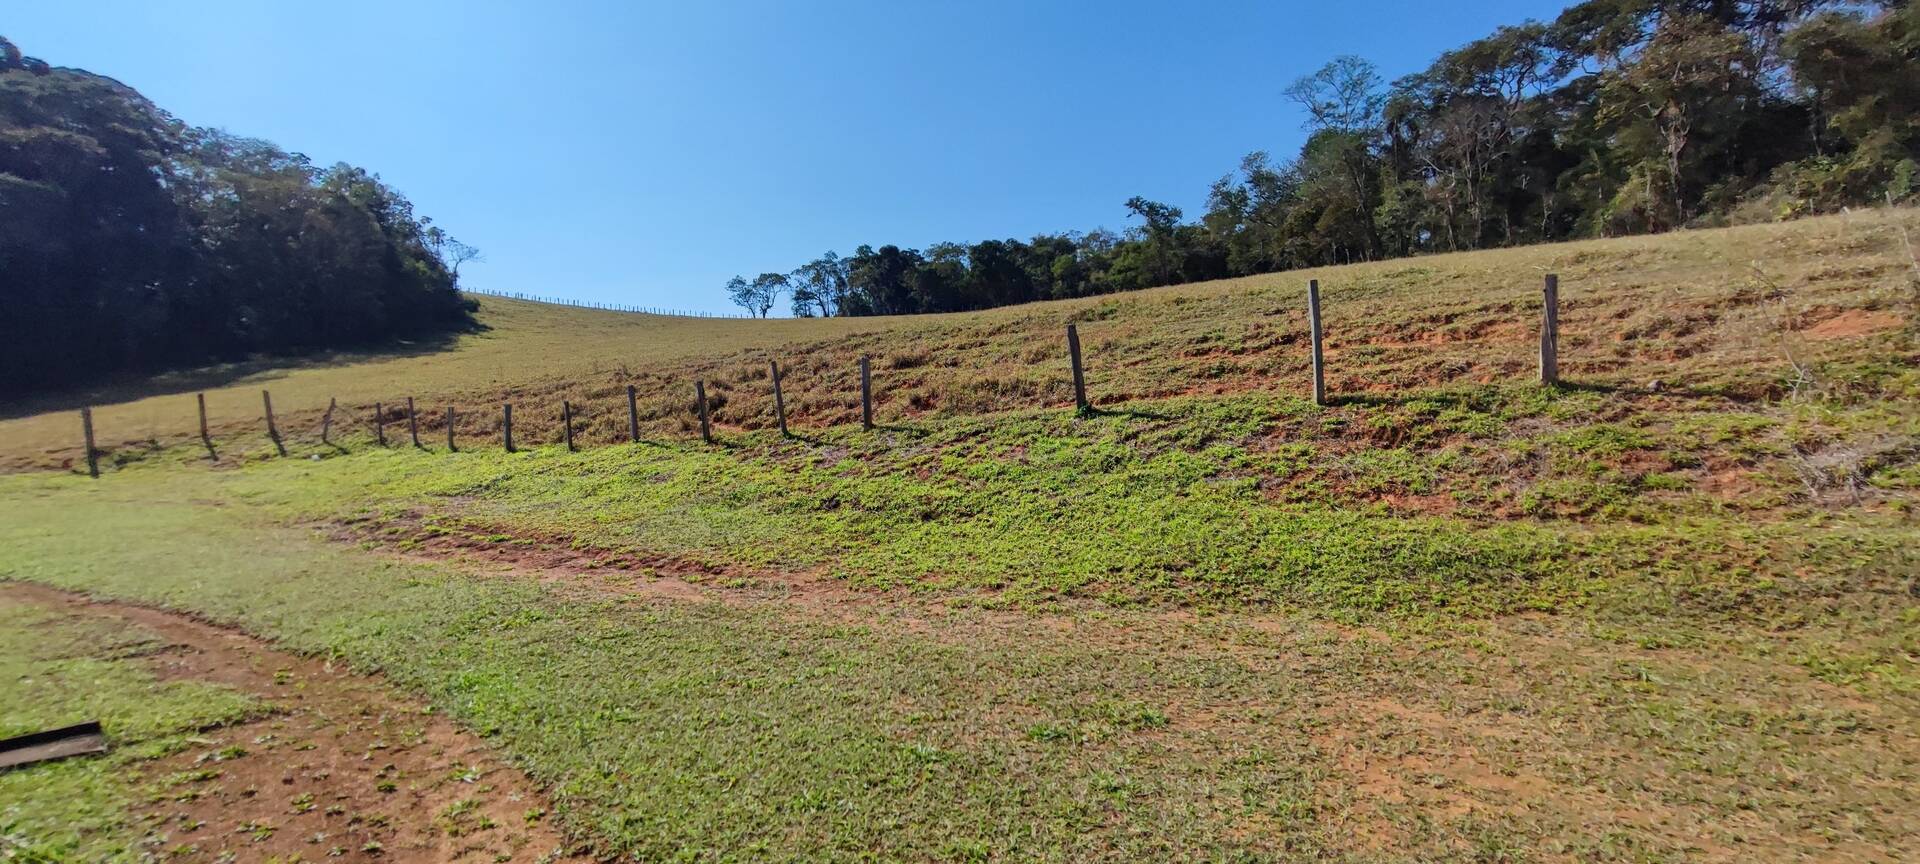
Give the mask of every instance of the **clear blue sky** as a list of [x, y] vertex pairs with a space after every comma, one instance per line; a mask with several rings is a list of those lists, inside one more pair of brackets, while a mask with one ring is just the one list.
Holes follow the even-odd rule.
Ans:
[[347, 160], [378, 173], [444, 227], [487, 253], [462, 276], [470, 287], [685, 309], [727, 310], [720, 286], [730, 275], [789, 270], [829, 248], [845, 254], [861, 243], [912, 246], [1128, 225], [1122, 202], [1136, 193], [1199, 213], [1208, 184], [1256, 148], [1289, 157], [1301, 144], [1300, 115], [1280, 94], [1288, 82], [1342, 53], [1370, 58], [1388, 79], [1422, 68], [1438, 53], [1510, 23], [1556, 15], [1563, 2], [1362, 0], [1335, 3], [1013, 2], [533, 2], [210, 0], [10, 4], [0, 30], [30, 55], [122, 79], [185, 121], [269, 139], [324, 164]]

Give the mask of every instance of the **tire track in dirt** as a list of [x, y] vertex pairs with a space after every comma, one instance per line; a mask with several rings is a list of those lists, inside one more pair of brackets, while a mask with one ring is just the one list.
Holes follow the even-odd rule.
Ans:
[[200, 733], [185, 749], [141, 764], [139, 815], [148, 833], [146, 844], [168, 861], [527, 862], [584, 861], [552, 822], [550, 805], [535, 784], [483, 741], [417, 702], [397, 696], [379, 677], [354, 674], [335, 662], [291, 654], [243, 633], [186, 615], [88, 597], [30, 583], [0, 583], [0, 596], [84, 617], [121, 620], [156, 634], [164, 642], [143, 653], [159, 679], [210, 681], [252, 694], [274, 707], [265, 717]]

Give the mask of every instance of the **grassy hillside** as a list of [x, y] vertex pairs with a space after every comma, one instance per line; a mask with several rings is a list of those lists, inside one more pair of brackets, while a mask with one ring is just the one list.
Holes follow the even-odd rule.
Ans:
[[415, 212], [410, 201], [367, 171], [340, 163], [323, 169], [266, 141], [187, 125], [121, 82], [82, 70], [21, 64], [18, 49], [0, 39], [0, 197], [0, 284], [5, 284], [7, 314], [0, 318], [0, 393], [12, 399], [108, 380], [115, 375], [146, 374], [241, 358], [255, 352], [283, 354], [340, 346], [385, 346], [401, 338], [438, 338], [470, 327], [469, 311], [454, 284], [458, 258], [472, 252]]
[[376, 356], [348, 355], [291, 366], [205, 370], [32, 405], [9, 405], [0, 427], [0, 458], [14, 468], [60, 465], [78, 454], [78, 420], [53, 408], [94, 402], [101, 445], [115, 450], [184, 441], [195, 429], [193, 390], [206, 389], [217, 437], [251, 449], [264, 440], [259, 389], [271, 388], [290, 436], [312, 439], [328, 399], [340, 399], [349, 429], [366, 432], [375, 401], [391, 406], [418, 396], [425, 429], [436, 439], [446, 405], [458, 408], [461, 438], [497, 441], [501, 401], [515, 402], [518, 439], [530, 443], [558, 441], [561, 399], [581, 405], [579, 441], [600, 444], [625, 440], [625, 386], [638, 386], [647, 436], [684, 439], [694, 428], [692, 380], [705, 378], [721, 429], [759, 429], [773, 425], [766, 360], [782, 360], [791, 422], [802, 428], [857, 421], [857, 356], [872, 354], [879, 416], [887, 422], [1072, 404], [1062, 325], [1080, 321], [1093, 397], [1102, 406], [1183, 394], [1305, 394], [1308, 383], [1304, 291], [1307, 278], [1323, 285], [1331, 389], [1337, 394], [1396, 398], [1434, 387], [1524, 383], [1533, 374], [1539, 283], [1546, 272], [1562, 276], [1564, 375], [1580, 385], [1723, 396], [1742, 403], [1777, 399], [1793, 389], [1796, 365], [1821, 371], [1812, 385], [1873, 395], [1912, 361], [1913, 257], [1901, 233], [1920, 233], [1915, 210], [1897, 210], [1737, 228], [1391, 261], [953, 315], [865, 319], [751, 321], [668, 318], [484, 298], [481, 319], [491, 330], [462, 338], [450, 349]]
[[[445, 350], [251, 372], [209, 392], [222, 456], [213, 466], [194, 442], [191, 391], [132, 398], [96, 412], [119, 467], [101, 478], [40, 470], [0, 477], [0, 575], [184, 610], [382, 673], [498, 746], [552, 797], [557, 826], [595, 852], [648, 859], [1182, 860], [1482, 861], [1913, 860], [1920, 827], [1920, 269], [1904, 236], [1920, 233], [1920, 213], [1903, 209], [1775, 225], [1402, 261], [943, 317], [781, 322], [682, 320], [488, 301], [489, 330]], [[65, 410], [5, 421], [0, 442], [16, 469], [72, 458], [77, 419]], [[1539, 279], [1561, 274], [1563, 388], [1532, 383]], [[1304, 279], [1324, 286], [1333, 406], [1308, 400]], [[365, 404], [420, 397], [426, 449], [372, 444]], [[1075, 417], [1061, 330], [1079, 323], [1098, 412]], [[260, 386], [272, 386], [294, 458], [274, 458], [256, 414]], [[881, 428], [858, 426], [856, 359], [873, 355]], [[765, 361], [786, 364], [792, 437], [773, 431]], [[316, 441], [318, 410], [332, 396], [358, 414], [329, 448]], [[692, 380], [708, 380], [719, 441], [697, 439]], [[556, 445], [561, 398], [583, 406], [577, 454]], [[641, 390], [645, 441], [625, 443], [627, 385]], [[513, 400], [519, 453], [498, 446], [495, 405]], [[447, 453], [438, 419], [447, 404], [460, 408], [460, 453]], [[138, 766], [94, 802], [141, 799]], [[13, 810], [11, 833], [36, 836], [36, 808]]]
[[[1920, 485], [1920, 363], [1915, 340], [1920, 271], [1908, 242], [1920, 215], [1904, 209], [1765, 226], [1423, 259], [952, 316], [776, 322], [658, 318], [494, 300], [485, 309], [492, 329], [446, 350], [258, 373], [209, 394], [221, 464], [272, 460], [255, 388], [271, 385], [293, 456], [335, 461], [288, 482], [289, 502], [303, 519], [372, 524], [384, 532], [554, 541], [746, 579], [770, 572], [871, 586], [943, 590], [988, 603], [1097, 598], [1112, 603], [1296, 604], [1331, 612], [1606, 608], [1680, 614], [1719, 607], [1726, 591], [1743, 613], [1788, 608], [1824, 591], [1893, 585], [1909, 564]], [[107, 440], [144, 425], [143, 443], [113, 447], [115, 462], [205, 471], [185, 393], [100, 408], [95, 423]], [[18, 466], [72, 458], [73, 415], [63, 412], [8, 421], [5, 439]], [[1563, 388], [1534, 383], [1539, 277], [1561, 276]], [[1311, 404], [1301, 282], [1322, 281], [1333, 405]], [[1074, 417], [1061, 327], [1079, 322], [1096, 413]], [[874, 357], [878, 430], [858, 427], [857, 358]], [[767, 358], [782, 359], [792, 436], [775, 433]], [[720, 441], [702, 445], [689, 389], [704, 379]], [[417, 394], [425, 453], [408, 446], [400, 406]], [[317, 441], [323, 393], [341, 399], [332, 446]], [[558, 446], [560, 401], [575, 404], [577, 455]], [[643, 443], [627, 445], [626, 386], [639, 390]], [[498, 404], [515, 403], [517, 453], [503, 452]], [[369, 440], [372, 401], [387, 405], [389, 448]], [[444, 405], [455, 407], [461, 453], [445, 453]]]

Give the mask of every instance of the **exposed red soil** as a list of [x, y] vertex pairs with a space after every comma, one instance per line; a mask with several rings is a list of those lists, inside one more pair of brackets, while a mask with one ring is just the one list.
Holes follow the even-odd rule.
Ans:
[[[679, 557], [589, 546], [565, 535], [517, 529], [511, 537], [481, 526], [469, 532], [428, 526], [417, 516], [403, 516], [385, 522], [359, 521], [319, 526], [333, 541], [350, 543], [398, 558], [429, 563], [454, 562], [477, 574], [532, 580], [568, 590], [678, 602], [713, 602], [739, 607], [771, 602], [790, 612], [823, 620], [871, 623], [877, 615], [908, 632], [924, 635], [948, 635], [947, 609], [932, 597], [916, 597], [905, 589], [860, 588], [821, 573], [767, 570], [707, 563]], [[1027, 613], [997, 613], [1012, 622]]]
[[576, 584], [591, 578], [624, 574], [631, 579], [631, 590], [648, 595], [681, 600], [725, 599], [726, 593], [708, 592], [700, 584], [713, 582], [781, 588], [785, 593], [859, 593], [837, 581], [800, 574], [763, 572], [740, 567], [715, 565], [684, 558], [583, 545], [567, 535], [519, 529], [512, 535], [493, 533], [491, 528], [478, 527], [470, 531], [428, 525], [416, 514], [378, 522], [356, 520], [325, 526], [331, 540], [377, 546], [389, 554], [428, 560], [451, 560], [508, 570], [547, 584]]
[[1809, 340], [1829, 340], [1861, 337], [1875, 333], [1898, 329], [1903, 323], [1901, 316], [1892, 312], [1849, 309], [1808, 328], [1804, 332]]
[[153, 792], [140, 806], [152, 848], [167, 860], [181, 862], [256, 861], [433, 862], [583, 861], [553, 825], [549, 806], [533, 782], [476, 737], [420, 704], [397, 696], [378, 678], [354, 674], [338, 664], [279, 651], [261, 640], [186, 616], [130, 605], [97, 601], [38, 585], [10, 583], [0, 586], [6, 596], [83, 616], [118, 619], [156, 633], [165, 641], [146, 656], [160, 679], [211, 681], [257, 696], [275, 707], [269, 716], [199, 734], [188, 748], [141, 765], [141, 782]]

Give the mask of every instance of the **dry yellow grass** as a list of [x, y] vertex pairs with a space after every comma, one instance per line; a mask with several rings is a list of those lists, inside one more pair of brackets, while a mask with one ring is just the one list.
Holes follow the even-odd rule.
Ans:
[[658, 317], [482, 297], [483, 332], [461, 337], [444, 350], [340, 356], [252, 368], [206, 370], [5, 408], [0, 427], [0, 464], [16, 468], [70, 464], [80, 453], [77, 406], [92, 401], [101, 448], [149, 447], [191, 440], [195, 427], [193, 392], [205, 390], [216, 436], [251, 448], [263, 443], [260, 390], [270, 388], [285, 432], [295, 439], [313, 438], [328, 400], [339, 399], [342, 434], [365, 434], [377, 401], [394, 423], [408, 394], [419, 398], [423, 435], [442, 440], [445, 406], [457, 407], [460, 436], [476, 445], [499, 437], [499, 403], [515, 402], [516, 438], [530, 444], [558, 440], [561, 400], [577, 404], [576, 438], [584, 445], [625, 439], [625, 387], [638, 388], [645, 435], [685, 436], [694, 430], [692, 381], [706, 379], [715, 421], [721, 428], [767, 428], [773, 421], [766, 360], [782, 360], [790, 421], [798, 427], [857, 422], [857, 356], [874, 356], [877, 411], [883, 420], [1072, 404], [1061, 325], [1080, 321], [1094, 399], [1103, 404], [1186, 393], [1305, 392], [1308, 383], [1304, 285], [1319, 278], [1325, 299], [1332, 392], [1405, 392], [1447, 383], [1523, 380], [1533, 374], [1540, 281], [1547, 272], [1562, 276], [1562, 374], [1574, 381], [1608, 386], [1710, 389], [1749, 398], [1775, 397], [1792, 386], [1796, 363], [1912, 363], [1895, 334], [1911, 326], [1919, 273], [1905, 236], [1920, 235], [1920, 212], [1903, 208], [1763, 225], [1377, 262], [951, 315], [883, 318], [763, 321]]

